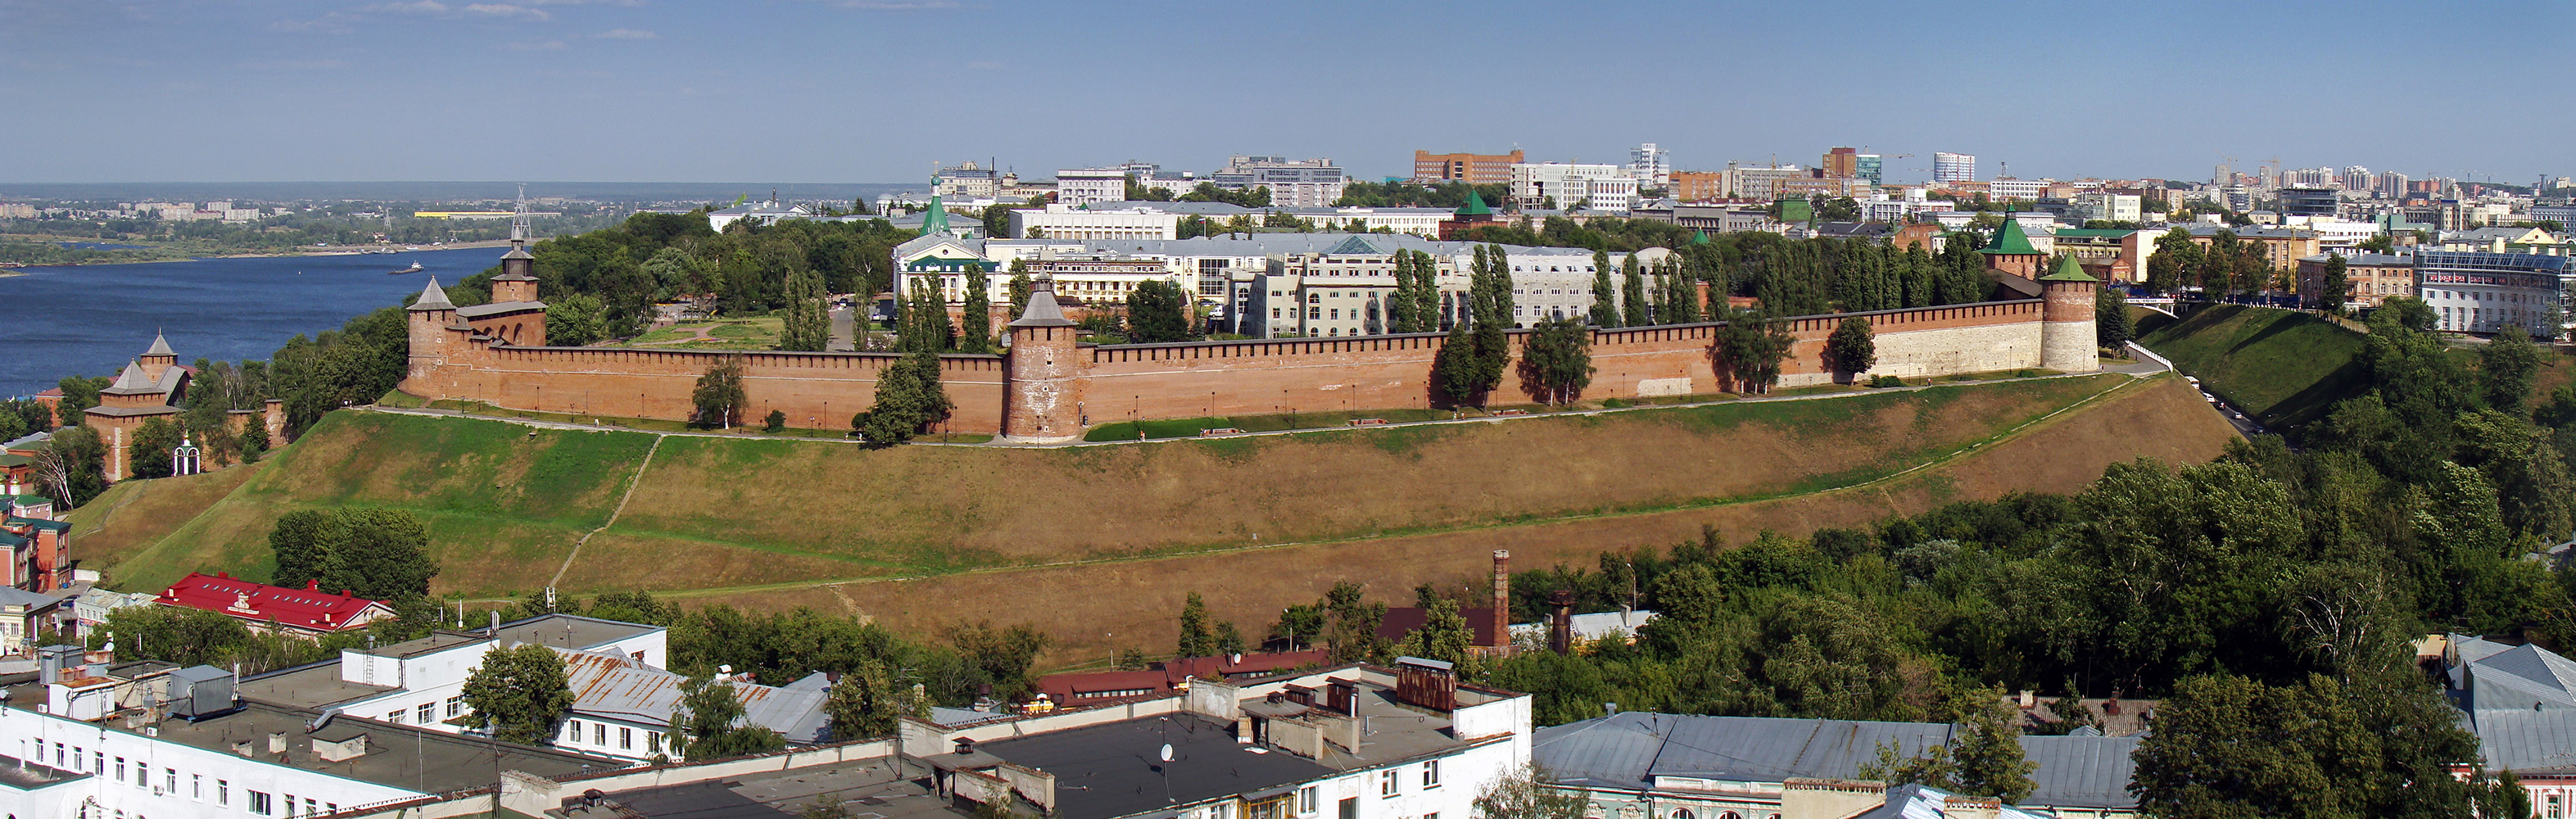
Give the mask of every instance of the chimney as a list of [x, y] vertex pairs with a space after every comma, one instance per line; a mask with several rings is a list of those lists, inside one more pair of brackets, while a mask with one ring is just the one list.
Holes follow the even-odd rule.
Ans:
[[954, 739], [955, 752], [960, 755], [973, 754], [975, 741], [971, 737], [961, 736]]
[[1511, 602], [1509, 583], [1509, 550], [1498, 549], [1493, 551], [1492, 614], [1492, 646], [1510, 646], [1509, 633]]
[[283, 754], [287, 749], [285, 733], [272, 731], [266, 734], [266, 752], [272, 754]]
[[318, 579], [308, 579], [305, 590], [318, 592]]
[[500, 612], [496, 609], [489, 612], [489, 626], [486, 632], [487, 637], [497, 636], [498, 630], [501, 624]]
[[1573, 592], [1568, 589], [1560, 589], [1550, 596], [1549, 601], [1552, 611], [1549, 644], [1551, 650], [1561, 655], [1570, 654], [1573, 637], [1571, 626], [1571, 609], [1573, 602]]

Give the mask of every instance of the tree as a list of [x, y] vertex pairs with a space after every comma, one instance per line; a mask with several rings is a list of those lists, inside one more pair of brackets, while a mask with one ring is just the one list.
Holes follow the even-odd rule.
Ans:
[[989, 277], [981, 264], [971, 264], [965, 276], [965, 290], [962, 335], [959, 347], [961, 352], [987, 354], [997, 352], [989, 299]]
[[948, 420], [955, 406], [945, 392], [938, 354], [923, 350], [909, 353], [885, 371], [876, 384], [874, 405], [853, 419], [854, 428], [873, 444], [887, 446], [904, 443], [934, 424]]
[[333, 551], [344, 538], [344, 529], [338, 515], [326, 510], [295, 510], [279, 517], [268, 538], [276, 567], [271, 579], [274, 586], [301, 587], [309, 580], [320, 580], [330, 567]]
[[545, 328], [547, 344], [554, 346], [584, 346], [606, 338], [606, 326], [602, 306], [598, 299], [586, 294], [574, 293], [551, 298], [547, 303]]
[[1625, 326], [1645, 326], [1653, 322], [1649, 312], [1641, 265], [1634, 254], [1628, 254], [1622, 264], [1622, 282], [1621, 287], [1622, 321]]
[[1028, 671], [1036, 657], [1051, 641], [1050, 636], [1026, 624], [1016, 624], [1006, 628], [996, 627], [988, 621], [955, 624], [944, 631], [948, 641], [992, 683], [996, 695], [1007, 698], [1016, 696], [1032, 688]]
[[1521, 377], [1528, 392], [1550, 404], [1563, 404], [1575, 398], [1590, 382], [1595, 370], [1590, 360], [1590, 330], [1578, 319], [1565, 318], [1542, 322], [1528, 338], [1521, 364]]
[[1738, 392], [1753, 393], [1766, 392], [1777, 383], [1781, 373], [1781, 362], [1786, 356], [1794, 339], [1775, 321], [1755, 316], [1737, 316], [1718, 330], [1714, 353], [1724, 365]]
[[1179, 616], [1179, 636], [1175, 655], [1180, 658], [1206, 657], [1215, 653], [1214, 639], [1209, 626], [1209, 615], [1202, 597], [1196, 592], [1190, 592]]
[[1025, 314], [1029, 297], [1033, 287], [1033, 280], [1029, 272], [1025, 259], [1016, 258], [1011, 261], [1009, 270], [1011, 274], [1007, 285], [1011, 302], [1010, 316], [1016, 318]]
[[158, 478], [172, 476], [171, 452], [182, 444], [185, 431], [180, 425], [167, 418], [156, 417], [148, 419], [136, 429], [128, 454], [128, 476], [135, 478]]
[[1583, 819], [1589, 812], [1589, 798], [1581, 791], [1556, 788], [1554, 778], [1541, 766], [1531, 762], [1485, 786], [1472, 801], [1474, 819]]
[[821, 276], [810, 269], [799, 267], [787, 277], [787, 311], [782, 321], [782, 329], [777, 349], [792, 351], [823, 351], [828, 347], [831, 329], [829, 310]]
[[743, 385], [743, 358], [737, 354], [713, 358], [704, 373], [697, 379], [692, 395], [694, 410], [692, 421], [699, 426], [729, 428], [741, 421], [747, 400]]
[[462, 697], [468, 710], [461, 720], [465, 726], [489, 731], [500, 741], [522, 744], [543, 744], [555, 736], [557, 724], [575, 703], [564, 664], [554, 650], [538, 644], [524, 644], [488, 651], [463, 684]]
[[902, 301], [898, 337], [905, 352], [923, 351], [938, 352], [952, 348], [952, 326], [936, 278], [916, 275], [906, 298]]
[[2344, 310], [2352, 288], [2347, 269], [2347, 262], [2340, 253], [2330, 253], [2323, 274], [2320, 290], [2320, 308], [2330, 314], [2341, 314]]
[[996, 203], [985, 208], [980, 216], [987, 237], [1009, 237], [1009, 216], [1012, 206], [1002, 203]]
[[2035, 786], [2028, 776], [2038, 767], [2026, 760], [2019, 738], [2022, 734], [2018, 710], [2004, 701], [2004, 690], [1999, 687], [1967, 693], [1954, 755], [1956, 780], [1961, 791], [1972, 795], [1997, 797], [2007, 804], [2017, 803], [2028, 796]]
[[1473, 642], [1473, 631], [1462, 615], [1457, 600], [1443, 598], [1428, 601], [1424, 624], [1406, 635], [1395, 649], [1400, 654], [1460, 664], [1466, 663], [1469, 648]]
[[1244, 636], [1232, 621], [1218, 621], [1217, 628], [1213, 638], [1213, 645], [1217, 655], [1231, 655], [1241, 653], [1247, 647]]
[[1128, 321], [1130, 340], [1135, 343], [1166, 343], [1192, 340], [1196, 336], [1190, 301], [1183, 293], [1179, 285], [1171, 281], [1157, 279], [1138, 283], [1127, 295]]
[[843, 673], [828, 691], [825, 706], [833, 739], [840, 741], [892, 735], [900, 717], [928, 718], [930, 705], [913, 691], [902, 687], [882, 660], [871, 658], [860, 662], [857, 667]]
[[1872, 327], [1868, 319], [1858, 316], [1844, 318], [1826, 340], [1825, 355], [1832, 368], [1847, 379], [1865, 372], [1876, 363]]
[[1383, 653], [1382, 639], [1376, 633], [1387, 611], [1386, 604], [1363, 602], [1363, 589], [1360, 585], [1344, 581], [1336, 584], [1318, 604], [1328, 620], [1323, 630], [1332, 662], [1339, 663], [1369, 659]]
[[36, 455], [36, 479], [44, 494], [62, 509], [77, 508], [105, 490], [103, 459], [105, 448], [95, 430], [81, 425], [56, 430], [48, 442]]
[[1595, 274], [1591, 285], [1593, 300], [1588, 316], [1593, 325], [1607, 328], [1621, 326], [1622, 314], [1617, 305], [1616, 294], [1610, 272], [1609, 256], [1605, 250], [1596, 250], [1594, 254]]
[[2201, 251], [2190, 232], [2180, 227], [2176, 227], [2157, 237], [2155, 253], [2149, 258], [2146, 286], [2157, 293], [2173, 293], [2190, 283], [2200, 263]]
[[320, 579], [324, 590], [347, 590], [362, 598], [382, 600], [427, 596], [429, 581], [441, 571], [439, 565], [427, 554], [427, 529], [409, 510], [352, 508], [337, 511], [341, 540], [331, 549], [329, 567]]
[[2496, 334], [2479, 353], [2478, 379], [2481, 392], [2488, 406], [2518, 416], [2525, 416], [2532, 388], [2532, 380], [2542, 363], [2543, 351], [2520, 325], [2509, 325]]
[[2095, 307], [2095, 320], [2097, 332], [2097, 344], [2103, 347], [2118, 348], [2135, 338], [2135, 325], [2126, 308], [2125, 293], [2121, 288], [2105, 286], [2097, 290], [2097, 303]]
[[745, 722], [746, 711], [732, 683], [699, 676], [681, 683], [682, 699], [669, 720], [673, 730], [668, 739], [673, 752], [698, 761], [736, 757], [775, 751], [785, 747], [785, 739], [773, 730]]
[[2298, 684], [2274, 686], [2241, 677], [2214, 676], [2185, 679], [2156, 710], [2153, 729], [2135, 752], [2134, 790], [2143, 813], [2163, 817], [2235, 817], [2466, 816], [2480, 786], [2453, 778], [2448, 765], [2476, 758], [2476, 738], [2457, 726], [2455, 712], [2419, 680], [2396, 670], [2351, 683], [2313, 674]]

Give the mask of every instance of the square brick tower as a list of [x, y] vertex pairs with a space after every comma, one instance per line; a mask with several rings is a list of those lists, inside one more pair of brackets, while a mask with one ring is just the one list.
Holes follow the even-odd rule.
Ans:
[[1078, 346], [1076, 323], [1064, 317], [1052, 287], [1052, 276], [1041, 274], [1033, 278], [1027, 304], [1021, 316], [1007, 325], [1011, 346], [1006, 354], [1003, 439], [1023, 443], [1059, 443], [1077, 440], [1083, 433], [1082, 406], [1083, 387], [1087, 379], [1088, 361]]

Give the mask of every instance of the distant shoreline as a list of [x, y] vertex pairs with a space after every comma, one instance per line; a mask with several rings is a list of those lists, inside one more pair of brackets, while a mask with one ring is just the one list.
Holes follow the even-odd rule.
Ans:
[[[169, 259], [98, 259], [63, 264], [29, 265], [24, 267], [74, 267], [104, 265], [162, 263], [215, 259], [267, 258], [368, 255], [366, 251], [371, 246], [354, 245], [317, 249], [300, 248], [293, 252], [254, 252], [230, 253]], [[442, 245], [397, 248], [392, 254], [373, 254], [378, 255], [399, 255], [405, 253], [469, 249], [497, 248], [509, 246], [509, 239], [451, 243]], [[0, 277], [27, 275], [19, 267], [0, 267]]]

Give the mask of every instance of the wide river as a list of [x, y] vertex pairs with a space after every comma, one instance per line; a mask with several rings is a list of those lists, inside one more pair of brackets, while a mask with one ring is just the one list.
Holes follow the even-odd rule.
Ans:
[[[352, 316], [395, 304], [420, 291], [429, 275], [448, 285], [496, 264], [504, 248], [479, 248], [366, 255], [212, 259], [115, 265], [23, 268], [25, 275], [0, 277], [0, 397], [23, 396], [50, 388], [65, 375], [112, 375], [149, 346], [156, 329], [164, 331], [183, 365], [201, 358], [216, 360], [267, 359], [292, 336], [336, 329]], [[386, 275], [416, 261], [426, 269], [419, 274]]]

